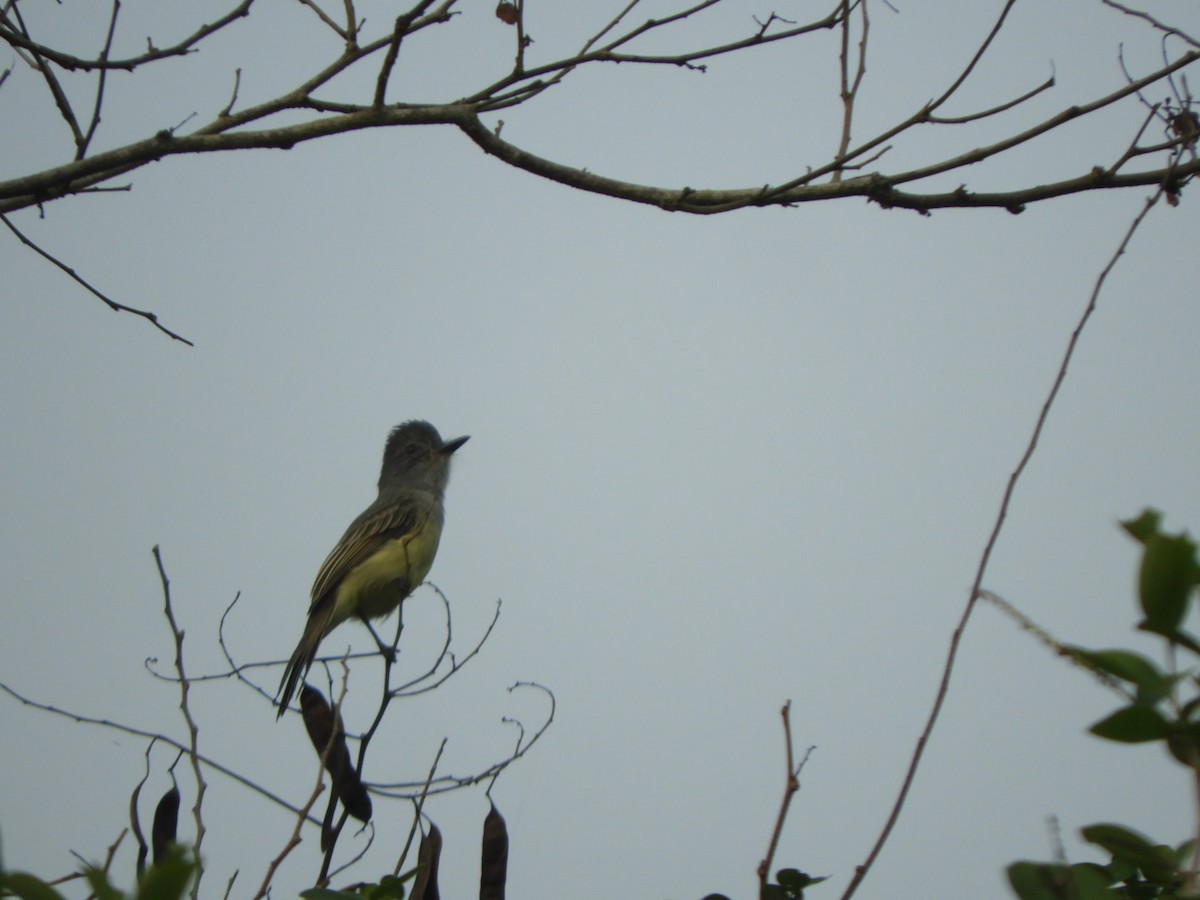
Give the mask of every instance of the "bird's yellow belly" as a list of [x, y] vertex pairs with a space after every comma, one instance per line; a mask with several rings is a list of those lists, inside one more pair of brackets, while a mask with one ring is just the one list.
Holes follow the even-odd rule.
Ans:
[[382, 618], [393, 612], [415, 587], [422, 583], [430, 571], [440, 537], [432, 522], [428, 522], [420, 532], [389, 541], [345, 576], [338, 588], [335, 604], [334, 624], [353, 617]]

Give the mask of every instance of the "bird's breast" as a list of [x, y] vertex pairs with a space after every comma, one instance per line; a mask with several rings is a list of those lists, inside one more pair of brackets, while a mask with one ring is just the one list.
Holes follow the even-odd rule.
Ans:
[[429, 520], [417, 531], [386, 541], [369, 557], [349, 572], [343, 579], [337, 591], [335, 620], [342, 621], [351, 617], [381, 618], [393, 612], [412, 590], [425, 580], [433, 563], [440, 537], [440, 528], [435, 521]]

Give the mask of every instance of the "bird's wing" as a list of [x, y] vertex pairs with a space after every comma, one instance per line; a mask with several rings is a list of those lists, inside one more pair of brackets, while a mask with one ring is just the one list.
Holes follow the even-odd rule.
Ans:
[[372, 555], [385, 542], [414, 531], [417, 525], [417, 506], [410, 498], [387, 502], [381, 509], [370, 507], [354, 521], [323, 563], [315, 579], [311, 594], [312, 608], [352, 570]]

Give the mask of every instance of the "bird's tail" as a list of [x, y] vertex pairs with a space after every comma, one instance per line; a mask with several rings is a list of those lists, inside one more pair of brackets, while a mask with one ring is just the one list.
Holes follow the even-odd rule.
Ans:
[[329, 622], [332, 617], [333, 605], [331, 602], [326, 609], [313, 608], [310, 612], [304, 632], [289, 661], [280, 684], [280, 690], [277, 700], [278, 707], [277, 718], [281, 718], [295, 694], [300, 681], [307, 672], [315, 658], [320, 643], [329, 629]]

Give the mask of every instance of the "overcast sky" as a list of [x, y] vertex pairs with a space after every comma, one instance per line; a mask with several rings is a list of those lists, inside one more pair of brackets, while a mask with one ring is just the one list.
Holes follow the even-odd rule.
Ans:
[[[0, 240], [0, 442], [2, 514], [0, 681], [45, 703], [183, 738], [176, 689], [144, 671], [147, 656], [169, 673], [173, 651], [151, 548], [162, 547], [192, 674], [224, 672], [217, 621], [240, 591], [224, 634], [238, 661], [283, 662], [299, 637], [316, 568], [352, 518], [371, 500], [388, 429], [411, 417], [472, 438], [455, 457], [442, 545], [431, 576], [450, 599], [457, 653], [475, 645], [502, 599], [501, 619], [478, 657], [437, 692], [395, 705], [368, 762], [368, 781], [420, 780], [446, 736], [439, 772], [468, 775], [508, 755], [518, 734], [506, 716], [537, 728], [548, 707], [538, 692], [505, 690], [524, 679], [553, 689], [558, 715], [544, 738], [492, 790], [511, 830], [510, 897], [750, 898], [784, 785], [781, 705], [790, 698], [797, 748], [814, 746], [776, 860], [831, 879], [811, 896], [835, 898], [869, 851], [898, 790], [1001, 498], [1095, 280], [1148, 191], [1058, 199], [1015, 216], [990, 209], [918, 215], [853, 201], [694, 218], [579, 193], [503, 166], [448, 127], [353, 134], [293, 149], [165, 160], [131, 176], [132, 191], [66, 200], [13, 216], [16, 225], [115, 298], [153, 311], [196, 346], [173, 343], [140, 319], [113, 313], [11, 237]], [[1001, 535], [985, 582], [1063, 641], [1156, 648], [1133, 635], [1136, 549], [1116, 523], [1154, 504], [1174, 529], [1200, 526], [1195, 200], [1186, 190], [1180, 208], [1157, 207], [1108, 282]], [[986, 606], [971, 620], [950, 695], [903, 817], [859, 896], [1006, 897], [1005, 864], [1056, 853], [1046, 817], [1057, 815], [1071, 860], [1099, 859], [1074, 838], [1087, 823], [1117, 820], [1175, 844], [1194, 832], [1187, 776], [1158, 749], [1107, 746], [1084, 734], [1116, 701]], [[580, 71], [527, 109], [506, 111], [504, 136], [537, 153], [614, 177], [665, 186], [734, 187], [781, 181], [825, 160], [838, 139], [835, 36], [713, 61], [707, 74], [626, 66]], [[51, 877], [103, 855], [127, 821], [128, 795], [142, 773], [145, 742], [1, 700], [0, 820], [5, 864]], [[920, 132], [894, 149], [890, 169], [953, 154], [1122, 84], [1117, 45], [1136, 72], [1157, 64], [1158, 39], [1098, 4], [1028, 0], [952, 113], [992, 106], [1056, 74], [1056, 89], [978, 131]], [[106, 149], [224, 107], [238, 66], [244, 106], [281, 92], [338, 53], [336, 42], [301, 4], [267, 4], [194, 57], [111, 79], [98, 148]], [[974, 50], [1000, 3], [878, 6], [859, 135], [899, 120], [944, 89]], [[191, 693], [204, 752], [296, 803], [311, 791], [316, 767], [301, 724], [236, 682], [216, 680]], [[458, 19], [406, 43], [393, 100], [450, 100], [506, 72], [513, 36], [484, 0], [467, 0]], [[291, 816], [227, 779], [209, 774], [206, 896], [251, 894], [293, 827]], [[1145, 114], [1132, 104], [992, 166], [952, 176], [978, 190], [1071, 176], [1117, 158]], [[68, 161], [73, 150], [40, 81], [9, 54], [15, 70], [0, 90], [0, 178]], [[443, 895], [472, 896], [486, 799], [478, 788], [427, 802], [444, 835]], [[530, 3], [531, 60], [563, 56], [621, 5]], [[212, 18], [220, 4], [124, 2], [119, 44], [132, 52]], [[678, 39], [728, 41], [771, 12], [801, 20], [825, 11], [810, 3], [727, 3]], [[435, 597], [425, 589], [408, 601], [401, 666], [419, 673], [443, 638]], [[408, 805], [376, 800], [376, 844], [346, 882], [389, 872], [411, 821]], [[79, 53], [95, 47], [108, 13], [69, 5], [27, 11]], [[313, 828], [275, 880], [280, 898], [312, 883], [319, 851]], [[356, 665], [345, 714], [351, 731], [367, 723], [375, 669]], [[172, 753], [155, 749], [147, 797], [166, 790]], [[347, 623], [324, 648], [370, 647], [365, 628]], [[133, 878], [129, 841], [115, 863], [120, 882]], [[390, 4], [361, 5], [370, 22], [396, 14]], [[256, 676], [272, 691], [281, 667]]]

